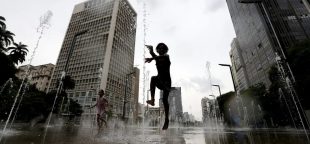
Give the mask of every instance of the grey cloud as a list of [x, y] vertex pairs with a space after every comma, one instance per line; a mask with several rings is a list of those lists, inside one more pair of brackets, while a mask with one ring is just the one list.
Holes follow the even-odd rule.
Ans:
[[177, 26], [175, 25], [171, 25], [173, 26], [168, 26], [164, 28], [164, 32], [170, 35], [174, 34], [176, 32], [177, 28]]
[[[149, 6], [152, 10], [156, 10], [160, 7], [166, 3], [167, 3], [167, 0], [137, 0], [137, 3], [143, 3], [143, 1], [145, 1], [147, 6], [148, 8]], [[191, 0], [173, 0], [176, 1], [175, 5], [179, 5], [181, 3], [186, 3], [190, 1]], [[172, 8], [173, 10], [173, 7]]]
[[206, 11], [210, 11], [213, 12], [225, 7], [227, 5], [224, 3], [227, 3], [223, 0], [213, 0], [206, 2]]
[[198, 77], [194, 77], [190, 79], [191, 83], [193, 83], [197, 86], [197, 90], [201, 92], [206, 92], [210, 91], [210, 86], [209, 82], [210, 83], [208, 79], [206, 78]]
[[[208, 78], [202, 77], [194, 77], [190, 79], [191, 83], [193, 83], [197, 86], [197, 90], [198, 90], [203, 93], [211, 91], [210, 80]], [[221, 85], [222, 83], [219, 79], [215, 78], [212, 78], [212, 84], [217, 84]]]
[[[192, 89], [196, 90], [201, 93], [206, 93], [211, 91], [211, 89], [209, 88], [211, 88], [209, 79], [205, 77], [192, 77], [188, 80], [183, 79], [178, 82], [182, 87], [187, 88], [194, 88]], [[222, 85], [222, 82], [220, 80], [216, 78], [212, 78], [212, 82], [213, 84], [217, 84]]]

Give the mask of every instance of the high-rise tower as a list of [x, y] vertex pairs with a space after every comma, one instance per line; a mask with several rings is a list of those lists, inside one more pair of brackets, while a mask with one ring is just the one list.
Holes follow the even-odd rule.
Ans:
[[[275, 62], [275, 52], [284, 51], [284, 55], [289, 47], [303, 40], [309, 39], [310, 33], [310, 21], [309, 12], [307, 9], [305, 4], [300, 1], [292, 0], [262, 0], [261, 3], [238, 3], [241, 2], [249, 2], [252, 0], [227, 0], [227, 4], [230, 12], [237, 38], [233, 41], [238, 43], [238, 52], [244, 61], [243, 69], [248, 78], [249, 86], [262, 82], [268, 86], [270, 82], [268, 79], [268, 73], [269, 69]], [[231, 57], [234, 64], [237, 60], [232, 58], [239, 58], [237, 57]]]
[[[113, 111], [117, 114], [122, 114], [124, 100], [127, 101], [131, 100], [132, 95], [131, 91], [132, 85], [132, 79], [127, 79], [129, 74], [133, 72], [134, 55], [136, 30], [137, 16], [136, 12], [127, 0], [91, 0], [78, 4], [74, 8], [73, 13], [59, 54], [49, 91], [57, 89], [57, 81], [60, 79], [63, 72], [72, 77], [75, 81], [75, 89], [67, 91], [69, 98], [72, 98], [76, 100], [85, 108], [96, 103], [98, 89], [103, 89], [109, 102], [113, 107]], [[84, 113], [89, 111], [84, 109]], [[127, 103], [126, 107], [130, 107]]]
[[[182, 117], [183, 113], [182, 96], [181, 87], [171, 87], [171, 88], [168, 99], [169, 103], [169, 117], [170, 121], [175, 122], [180, 122], [183, 116]], [[163, 109], [164, 107], [162, 102], [163, 92], [161, 89], [160, 94], [160, 100], [159, 107]]]

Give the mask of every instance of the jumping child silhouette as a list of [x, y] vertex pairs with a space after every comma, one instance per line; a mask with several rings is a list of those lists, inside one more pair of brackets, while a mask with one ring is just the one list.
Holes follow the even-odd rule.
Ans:
[[159, 43], [156, 48], [156, 50], [159, 55], [156, 55], [153, 50], [153, 46], [149, 45], [146, 45], [152, 57], [153, 58], [145, 58], [145, 62], [148, 63], [152, 62], [152, 60], [156, 60], [156, 67], [158, 72], [158, 76], [152, 76], [150, 84], [151, 96], [151, 100], [148, 100], [147, 103], [153, 106], [155, 105], [155, 101], [154, 97], [155, 93], [155, 89], [156, 87], [161, 90], [163, 90], [163, 102], [165, 113], [165, 121], [164, 125], [162, 129], [164, 130], [168, 129], [169, 123], [169, 107], [168, 98], [171, 87], [170, 67], [171, 63], [169, 57], [170, 56], [166, 53], [168, 52], [168, 47], [163, 43]]

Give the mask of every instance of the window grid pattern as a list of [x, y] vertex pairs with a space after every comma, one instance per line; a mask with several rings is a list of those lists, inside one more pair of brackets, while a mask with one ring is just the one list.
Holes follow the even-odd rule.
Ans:
[[[76, 84], [74, 90], [68, 90], [68, 96], [76, 100], [81, 104], [87, 107], [95, 103], [97, 97], [96, 90], [99, 86], [99, 69], [103, 67], [108, 38], [110, 33], [111, 23], [114, 5], [118, 0], [91, 0], [84, 3], [84, 10], [73, 14], [71, 18], [65, 38], [57, 61], [51, 85], [50, 90], [57, 90], [56, 85], [57, 81], [61, 76], [61, 72], [64, 71], [66, 63], [68, 63], [67, 71], [66, 73], [74, 79]], [[121, 113], [123, 106], [123, 102], [125, 93], [126, 77], [127, 74], [132, 72], [134, 60], [134, 53], [136, 29], [136, 19], [137, 15], [127, 0], [119, 0], [119, 4], [117, 11], [115, 30], [112, 47], [112, 51], [108, 73], [108, 77], [106, 91], [106, 95], [111, 105]], [[131, 99], [131, 95], [132, 80], [129, 75], [127, 85], [127, 100]], [[87, 30], [86, 33], [76, 36], [77, 33]], [[68, 57], [72, 48], [70, 59], [68, 61]], [[132, 106], [127, 104], [128, 108]]]
[[[114, 38], [113, 39], [112, 51], [108, 76], [106, 91], [109, 96], [109, 101], [114, 104], [112, 105], [116, 108], [116, 112], [120, 114], [122, 113], [123, 105], [125, 94], [125, 88], [127, 89], [126, 98], [127, 103], [126, 106], [126, 116], [128, 116], [129, 111], [132, 107], [131, 106], [133, 93], [132, 95], [132, 87], [133, 81], [132, 76], [127, 74], [134, 72], [133, 71], [134, 57], [134, 53], [136, 29], [136, 21], [137, 15], [130, 5], [127, 0], [120, 0], [116, 21]], [[128, 78], [127, 85], [126, 84], [126, 78]]]

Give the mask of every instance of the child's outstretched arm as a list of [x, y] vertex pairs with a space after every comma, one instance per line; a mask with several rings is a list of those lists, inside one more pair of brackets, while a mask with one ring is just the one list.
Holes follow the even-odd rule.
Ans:
[[156, 58], [158, 56], [154, 53], [153, 48], [153, 46], [149, 45], [144, 45], [148, 48], [149, 52], [153, 58]]
[[155, 58], [145, 58], [145, 63], [149, 63]]
[[148, 48], [150, 55], [151, 53], [152, 58], [145, 58], [145, 63], [149, 63], [153, 61], [151, 60], [153, 60], [158, 56], [154, 53], [153, 48], [153, 46], [149, 45], [144, 45]]

